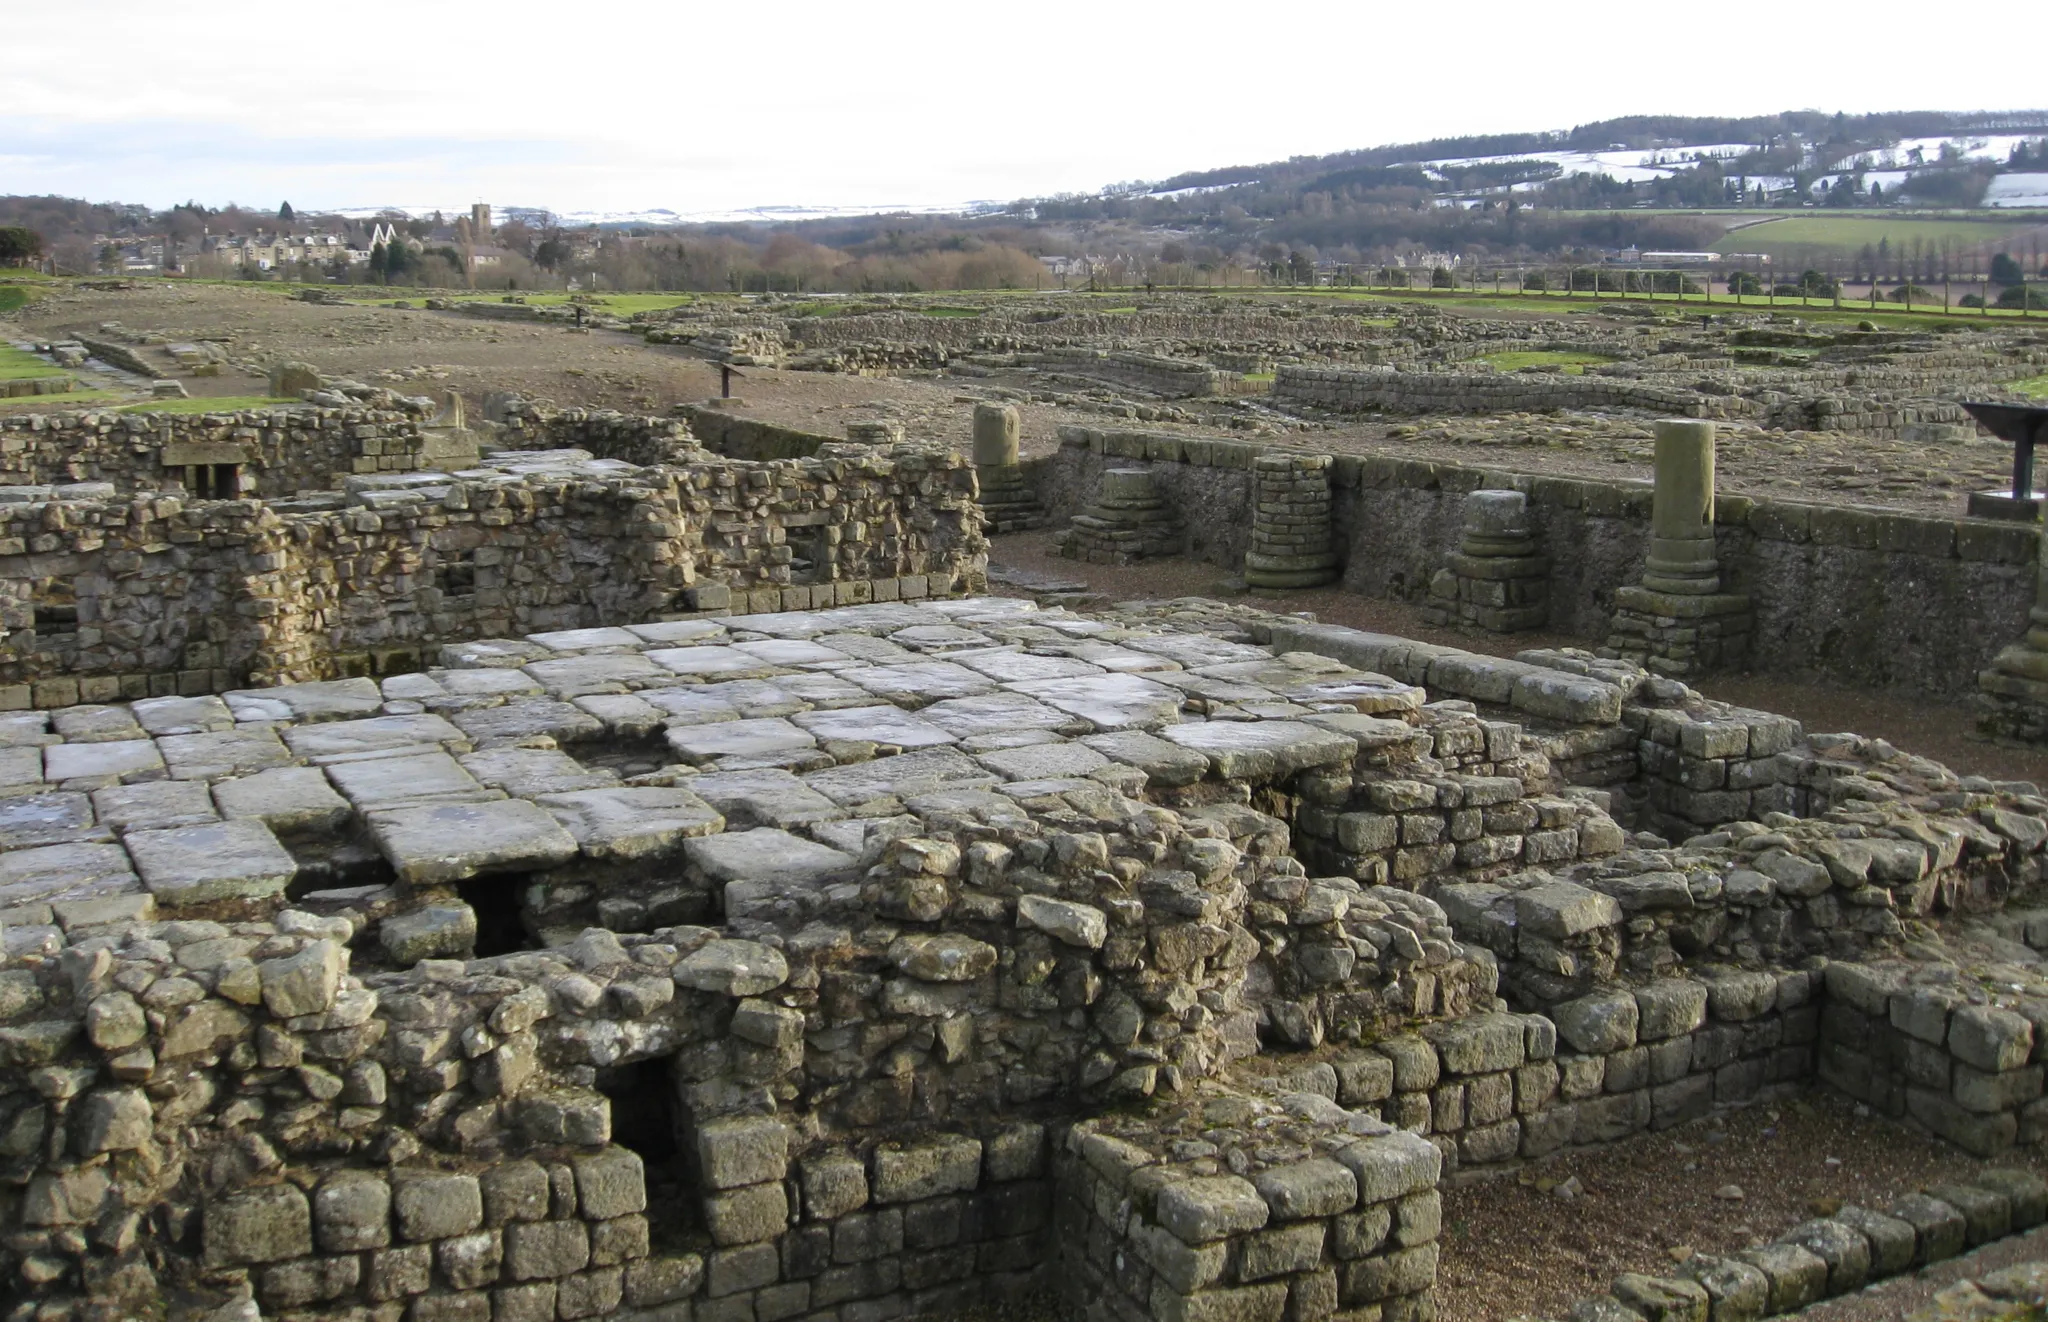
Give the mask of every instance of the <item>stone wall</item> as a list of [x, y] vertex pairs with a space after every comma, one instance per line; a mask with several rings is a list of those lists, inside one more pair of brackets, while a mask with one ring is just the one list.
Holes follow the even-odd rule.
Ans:
[[[1983, 520], [1931, 518], [1881, 509], [1805, 504], [1722, 493], [1715, 499], [1717, 552], [1730, 591], [1748, 595], [1756, 616], [1748, 654], [1751, 667], [1954, 697], [1967, 693], [1997, 650], [2026, 629], [2038, 535], [2031, 526]], [[1483, 487], [1525, 491], [1538, 550], [1552, 561], [1548, 585], [1551, 627], [1583, 638], [1606, 638], [1616, 590], [1638, 578], [1649, 541], [1650, 484], [1527, 475], [1437, 461], [1337, 454], [1331, 466], [1335, 543], [1345, 561], [1344, 586], [1365, 595], [1424, 600], [1432, 577], [1461, 548], [1464, 494]], [[1026, 466], [1055, 519], [1077, 512], [1104, 468], [1142, 461], [1155, 468], [1160, 488], [1192, 531], [1190, 554], [1233, 569], [1249, 548], [1252, 461], [1262, 448], [1254, 443], [1069, 426], [1055, 455]]]
[[835, 438], [745, 417], [731, 410], [711, 405], [681, 405], [677, 410], [688, 422], [691, 431], [708, 450], [728, 458], [757, 461], [808, 457], [817, 452], [819, 446], [835, 442]]
[[320, 501], [324, 508], [278, 510], [253, 501], [187, 503], [176, 498], [0, 503], [0, 703], [11, 708], [214, 691], [245, 683], [417, 669], [443, 642], [586, 625], [600, 619], [642, 621], [696, 611], [766, 611], [953, 592], [980, 580], [984, 553], [969, 461], [931, 449], [832, 446], [818, 458], [758, 464], [716, 461], [569, 476], [549, 473], [544, 452], [529, 471]]
[[1044, 370], [1093, 377], [1133, 386], [1164, 397], [1179, 398], [1214, 394], [1218, 377], [1217, 369], [1202, 363], [1130, 351], [1064, 348], [1019, 356], [1019, 362]]
[[0, 485], [38, 486], [87, 481], [112, 482], [122, 493], [164, 491], [186, 483], [188, 465], [238, 465], [245, 494], [271, 500], [334, 487], [346, 475], [414, 471], [432, 439], [417, 414], [397, 410], [303, 406], [218, 414], [81, 412], [0, 418]]

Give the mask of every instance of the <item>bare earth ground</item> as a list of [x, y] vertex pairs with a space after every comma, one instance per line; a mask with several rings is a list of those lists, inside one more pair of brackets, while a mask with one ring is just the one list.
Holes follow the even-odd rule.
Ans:
[[[1787, 1093], [1686, 1126], [1526, 1167], [1519, 1173], [1453, 1185], [1445, 1191], [1442, 1254], [1436, 1297], [1443, 1322], [1493, 1322], [1523, 1314], [1562, 1316], [1574, 1300], [1605, 1292], [1618, 1272], [1672, 1273], [1685, 1253], [1723, 1255], [1768, 1240], [1840, 1202], [1881, 1209], [1898, 1196], [1996, 1165], [2048, 1170], [2048, 1157], [2023, 1151], [1987, 1163], [1911, 1128], [1879, 1117], [1834, 1093], [1816, 1088]], [[1808, 1315], [1857, 1320], [1904, 1316], [1895, 1304], [1882, 1311]], [[1562, 1197], [1558, 1189], [1574, 1178], [1580, 1187], [1573, 1197]], [[1739, 1187], [1742, 1197], [1716, 1197]]]
[[[1764, 675], [1730, 675], [1709, 677], [1695, 685], [1710, 696], [1797, 718], [1814, 732], [1845, 730], [1888, 739], [1904, 749], [1939, 760], [1960, 773], [2048, 783], [2048, 750], [2007, 747], [1973, 738], [1973, 718], [1967, 709], [1908, 695], [1786, 680]], [[1423, 622], [1416, 608], [1404, 602], [1357, 596], [1333, 587], [1300, 591], [1249, 593], [1241, 600], [1277, 612], [1309, 612], [1323, 622], [1394, 634], [1492, 655], [1509, 656], [1532, 647], [1597, 646], [1599, 641], [1538, 632], [1508, 636], [1439, 628]], [[1080, 581], [1115, 600], [1217, 594], [1218, 583], [1230, 576], [1220, 567], [1177, 558], [1129, 567], [1089, 565], [1059, 558], [1053, 551], [1048, 530], [991, 537], [991, 561], [1045, 577]]]
[[[44, 296], [14, 318], [29, 336], [84, 330], [110, 320], [174, 340], [230, 337], [233, 357], [307, 360], [325, 372], [416, 391], [458, 388], [474, 402], [490, 391], [509, 390], [558, 402], [654, 412], [718, 393], [716, 369], [672, 346], [654, 346], [622, 333], [478, 320], [450, 312], [298, 303], [274, 288], [192, 284], [107, 291], [72, 289]], [[1931, 514], [1961, 514], [1966, 491], [1997, 488], [2010, 463], [2008, 447], [1992, 442], [1930, 446], [1808, 433], [1795, 438], [1727, 428], [1718, 455], [1722, 490], [1791, 499], [1882, 505]], [[1342, 453], [1382, 453], [1531, 472], [1648, 480], [1651, 438], [1644, 420], [1526, 415], [1497, 420], [1342, 421], [1304, 427], [1276, 417], [1258, 439]], [[1044, 394], [1049, 383], [1026, 375], [992, 378], [870, 377], [746, 368], [738, 387], [745, 415], [838, 436], [848, 420], [896, 417], [912, 435], [966, 442], [971, 424], [966, 402], [997, 386]], [[1063, 423], [1214, 434], [1212, 429], [1169, 423], [1130, 423], [1097, 411], [1021, 401], [1023, 448], [1027, 456], [1050, 453]], [[255, 377], [185, 378], [192, 394], [222, 396], [262, 393]], [[46, 400], [3, 407], [48, 410]], [[378, 376], [402, 370], [411, 385]]]

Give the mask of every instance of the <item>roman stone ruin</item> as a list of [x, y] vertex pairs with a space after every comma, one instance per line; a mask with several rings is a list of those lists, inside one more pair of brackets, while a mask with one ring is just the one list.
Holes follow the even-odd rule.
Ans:
[[[1492, 323], [1365, 305], [1356, 316], [1208, 306], [1185, 295], [1114, 316], [1020, 298], [970, 317], [690, 309], [635, 324], [715, 361], [870, 374], [942, 372], [976, 392], [969, 448], [862, 415], [838, 439], [702, 403], [656, 418], [498, 397], [480, 419], [435, 402], [315, 378], [297, 406], [231, 414], [33, 413], [0, 423], [0, 1263], [12, 1322], [292, 1318], [307, 1322], [886, 1322], [1038, 1301], [1055, 1317], [1404, 1322], [1434, 1316], [1445, 1189], [1816, 1084], [1991, 1161], [2048, 1140], [2048, 801], [2035, 784], [1965, 775], [1894, 745], [1711, 699], [1688, 683], [1739, 664], [1977, 700], [1999, 734], [2039, 738], [2038, 527], [1951, 512], [1897, 478], [1811, 455], [1944, 453], [1957, 488], [2005, 461], [1970, 438], [1956, 398], [2039, 373], [2048, 353], [2024, 332], [1817, 332], [1751, 319]], [[1766, 1231], [1750, 1249], [1625, 1271], [1573, 1317], [1738, 1319], [1783, 1314], [2048, 1221], [2048, 1183], [2016, 1165]], [[1317, 585], [1422, 603], [1475, 637], [1541, 627], [1583, 643], [1495, 655], [1200, 597], [1078, 609], [987, 593], [989, 540], [1044, 519], [1081, 563], [1202, 559], [1275, 596]], [[1727, 473], [1782, 450], [1815, 487], [1731, 490]], [[1090, 414], [1026, 457], [1019, 404]], [[1584, 372], [1496, 370], [1498, 352], [1598, 355]], [[1524, 461], [1539, 453], [1645, 463], [1651, 480]], [[550, 308], [463, 305], [488, 321], [561, 320]], [[2009, 1299], [2013, 1280], [1973, 1273], [1979, 1297]]]

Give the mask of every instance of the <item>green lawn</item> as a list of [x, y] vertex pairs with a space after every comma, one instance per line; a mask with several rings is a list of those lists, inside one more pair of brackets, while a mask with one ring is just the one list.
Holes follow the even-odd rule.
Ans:
[[64, 370], [33, 354], [5, 345], [0, 345], [0, 379], [10, 380], [62, 376], [69, 375]]
[[1960, 249], [1999, 244], [2040, 226], [2039, 219], [1894, 216], [1876, 213], [1814, 214], [1788, 215], [1731, 230], [1712, 246], [1721, 253], [1764, 253], [1780, 261], [1818, 257], [1829, 252], [1851, 258], [1867, 244], [1874, 249], [1883, 240], [1894, 253], [1918, 240], [1924, 248], [1939, 250], [1944, 243]]
[[28, 304], [36, 296], [34, 291], [15, 284], [0, 286], [0, 315], [15, 312]]
[[941, 305], [933, 305], [920, 309], [923, 315], [937, 317], [977, 317], [983, 314], [983, 309]]
[[1533, 366], [1557, 366], [1567, 374], [1583, 374], [1586, 367], [1600, 365], [1614, 361], [1608, 356], [1583, 352], [1539, 351], [1505, 351], [1484, 356], [1483, 360], [1492, 364], [1501, 372], [1511, 372]]
[[2010, 387], [2032, 398], [2048, 398], [2048, 374], [2029, 379], [2008, 383]]
[[120, 411], [134, 413], [160, 413], [185, 415], [267, 409], [301, 404], [300, 400], [259, 396], [229, 396], [225, 397], [151, 400], [126, 406]]

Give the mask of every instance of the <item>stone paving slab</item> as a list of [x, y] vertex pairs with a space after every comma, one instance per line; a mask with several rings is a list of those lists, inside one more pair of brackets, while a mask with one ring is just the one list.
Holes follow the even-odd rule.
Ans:
[[530, 798], [546, 794], [604, 788], [617, 783], [617, 775], [608, 771], [590, 771], [568, 754], [556, 749], [505, 747], [487, 749], [462, 755], [457, 762], [482, 785], [501, 789], [513, 797]]
[[131, 706], [135, 719], [150, 735], [159, 736], [215, 732], [231, 729], [235, 723], [234, 712], [218, 697], [207, 695], [191, 697], [172, 696], [137, 700]]
[[1110, 759], [1094, 749], [1079, 743], [1063, 742], [994, 751], [977, 755], [974, 760], [1007, 781], [1021, 781], [1086, 777], [1089, 773], [1111, 765]]
[[391, 809], [369, 815], [370, 835], [402, 881], [414, 885], [451, 882], [486, 873], [531, 871], [559, 866], [577, 855], [577, 840], [543, 808], [526, 800], [504, 799], [480, 803], [448, 803]]
[[801, 713], [790, 718], [792, 723], [819, 739], [874, 742], [904, 749], [914, 749], [955, 743], [959, 737], [939, 726], [890, 705], [870, 705]]
[[639, 860], [660, 856], [675, 850], [684, 839], [709, 835], [724, 829], [724, 817], [686, 788], [622, 787], [543, 795], [536, 800], [573, 836], [586, 857], [616, 861]]
[[0, 799], [0, 849], [18, 849], [79, 839], [92, 834], [106, 834], [98, 825], [90, 796], [82, 792], [54, 792]]
[[1347, 761], [1356, 755], [1357, 743], [1340, 733], [1302, 722], [1284, 721], [1243, 722], [1213, 721], [1178, 725], [1162, 731], [1163, 739], [1206, 756], [1219, 778], [1263, 781], [1283, 778], [1308, 767]]
[[261, 898], [281, 894], [297, 872], [297, 864], [260, 819], [248, 818], [201, 825], [128, 833], [124, 841], [144, 884], [163, 908], [181, 908], [232, 899]]
[[375, 682], [364, 677], [344, 680], [284, 685], [265, 689], [229, 691], [221, 696], [238, 721], [293, 720], [307, 722], [346, 719], [377, 714], [384, 700]]
[[589, 654], [531, 662], [521, 668], [554, 696], [565, 699], [588, 693], [619, 692], [667, 681], [670, 673], [647, 656], [637, 652]]
[[638, 650], [646, 645], [646, 640], [641, 636], [622, 627], [599, 627], [539, 633], [527, 635], [527, 641], [554, 652], [582, 652], [606, 649]]
[[656, 650], [643, 654], [667, 676], [740, 678], [766, 675], [778, 669], [775, 665], [734, 646], [706, 645]]
[[571, 705], [602, 723], [605, 733], [620, 739], [637, 739], [652, 734], [663, 726], [667, 716], [665, 712], [633, 694], [600, 694], [579, 696]]
[[635, 635], [644, 645], [654, 647], [673, 647], [696, 643], [722, 640], [729, 635], [724, 623], [714, 620], [670, 621], [627, 626], [628, 631]]
[[39, 747], [60, 741], [60, 737], [50, 731], [49, 713], [40, 711], [0, 714], [0, 748]]
[[1099, 677], [1026, 681], [1004, 686], [1078, 717], [1098, 731], [1137, 728], [1155, 728], [1179, 721], [1182, 701], [1176, 689], [1133, 675], [1107, 675]]
[[811, 750], [817, 746], [813, 735], [782, 718], [766, 718], [677, 727], [669, 730], [666, 737], [670, 748], [686, 762], [702, 765], [724, 757], [768, 757], [793, 750]]
[[846, 811], [790, 771], [773, 769], [738, 772], [712, 772], [692, 778], [688, 785], [691, 791], [725, 815], [729, 826], [770, 826], [786, 828], [843, 818]]
[[998, 778], [951, 748], [933, 748], [817, 772], [802, 777], [807, 785], [843, 807], [857, 807], [885, 799], [928, 793], [943, 788], [986, 788], [996, 783]]
[[443, 645], [439, 653], [442, 666], [450, 668], [517, 668], [532, 661], [545, 659], [555, 654], [544, 646], [521, 639], [484, 639]]
[[856, 856], [774, 828], [760, 828], [689, 840], [684, 848], [691, 867], [710, 884], [722, 887], [727, 925], [758, 923], [785, 926], [800, 923], [824, 906], [821, 887], [830, 880], [851, 875], [857, 864]]
[[1074, 716], [1019, 693], [997, 692], [989, 694], [938, 702], [920, 710], [919, 717], [962, 738], [991, 734], [1036, 730], [1046, 731], [1071, 729], [1078, 724]]
[[230, 819], [251, 818], [261, 821], [278, 834], [331, 834], [340, 830], [354, 814], [348, 802], [338, 794], [320, 769], [305, 767], [278, 767], [264, 770], [249, 776], [220, 781], [212, 787], [213, 800], [222, 816]]
[[385, 755], [397, 751], [440, 746], [451, 751], [467, 751], [469, 740], [464, 732], [439, 715], [420, 714], [416, 715], [391, 715], [357, 720], [339, 721], [289, 728], [282, 735], [285, 743], [297, 757], [313, 762]]
[[827, 633], [816, 636], [815, 641], [858, 661], [871, 665], [900, 664], [920, 659], [921, 654], [884, 639], [856, 633]]
[[84, 743], [134, 740], [148, 737], [147, 733], [137, 722], [128, 708], [124, 706], [80, 705], [51, 712], [51, 724], [56, 733], [68, 743]]
[[831, 709], [873, 705], [875, 695], [863, 688], [848, 682], [833, 672], [778, 675], [768, 686], [785, 695], [790, 700], [815, 709]]
[[949, 659], [999, 682], [1007, 682], [1081, 677], [1106, 673], [1102, 667], [1069, 657], [1038, 655], [1004, 647], [961, 651], [952, 654]]
[[816, 667], [823, 668], [850, 668], [859, 664], [855, 659], [832, 647], [801, 639], [770, 639], [733, 644], [733, 650], [755, 657], [766, 665], [778, 668]]
[[925, 660], [896, 665], [868, 667], [839, 672], [839, 677], [897, 705], [915, 708], [942, 700], [995, 692], [996, 684], [984, 676], [949, 661]]
[[458, 801], [475, 802], [500, 797], [502, 792], [482, 787], [448, 753], [438, 751], [344, 763], [325, 768], [326, 775], [359, 812], [367, 813], [427, 801]]
[[595, 737], [604, 733], [604, 723], [596, 717], [572, 703], [540, 698], [521, 698], [495, 706], [471, 708], [453, 713], [451, 719], [464, 735], [477, 743], [515, 741], [544, 736], [562, 742], [571, 742]]
[[10, 851], [0, 855], [0, 908], [64, 897], [140, 888], [129, 853], [119, 845], [107, 843], [63, 843]]
[[271, 767], [291, 765], [297, 758], [268, 725], [250, 725], [228, 731], [164, 736], [156, 741], [174, 779], [212, 781], [226, 776], [250, 774]]
[[43, 752], [39, 746], [0, 747], [0, 787], [30, 793], [43, 784]]
[[154, 740], [142, 739], [80, 744], [57, 744], [44, 749], [45, 779], [58, 784], [76, 781], [96, 781], [104, 783], [126, 783], [141, 779], [160, 778], [166, 774], [164, 760]]
[[95, 811], [101, 823], [120, 832], [191, 825], [215, 820], [219, 817], [207, 785], [201, 782], [168, 780], [96, 790], [92, 796]]
[[934, 654], [942, 654], [962, 650], [987, 648], [995, 643], [995, 639], [983, 633], [948, 624], [919, 624], [890, 633], [887, 640], [916, 651]]

